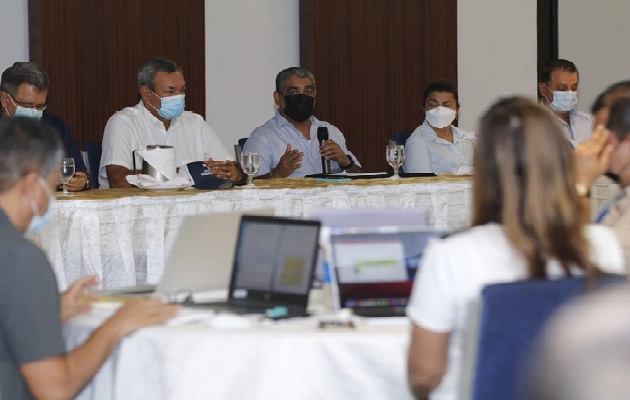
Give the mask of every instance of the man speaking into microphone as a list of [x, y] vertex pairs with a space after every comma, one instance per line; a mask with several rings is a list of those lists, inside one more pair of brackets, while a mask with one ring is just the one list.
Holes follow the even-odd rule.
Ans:
[[[299, 67], [291, 67], [280, 72], [276, 78], [276, 89], [273, 95], [274, 101], [278, 108], [275, 116], [262, 126], [255, 129], [249, 137], [243, 150], [258, 152], [261, 162], [257, 176], [263, 178], [301, 177], [313, 174], [346, 172], [361, 172], [359, 160], [347, 149], [344, 136], [339, 129], [325, 121], [321, 121], [312, 115], [316, 101], [317, 90], [314, 76], [310, 71]], [[325, 170], [329, 164], [329, 171]]]

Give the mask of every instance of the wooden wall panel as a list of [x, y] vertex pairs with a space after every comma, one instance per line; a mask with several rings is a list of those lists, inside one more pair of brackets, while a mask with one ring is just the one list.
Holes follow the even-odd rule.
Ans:
[[50, 112], [63, 118], [74, 134], [81, 149], [88, 142], [101, 139], [106, 120], [117, 110], [136, 104], [139, 99], [136, 81], [138, 69], [151, 58], [157, 56], [170, 58], [183, 68], [187, 85], [187, 109], [205, 116], [205, 53], [204, 0], [29, 0], [30, 59], [41, 64], [50, 76], [51, 90], [48, 99]]
[[384, 148], [394, 131], [413, 131], [422, 121], [421, 100], [423, 88], [431, 80], [445, 78], [457, 83], [457, 0], [432, 1], [418, 0], [300, 0], [300, 29], [301, 65], [314, 73], [317, 83], [318, 95], [315, 113], [317, 117], [338, 126], [346, 136], [350, 149], [359, 157], [366, 171], [381, 171], [390, 169], [384, 158]]

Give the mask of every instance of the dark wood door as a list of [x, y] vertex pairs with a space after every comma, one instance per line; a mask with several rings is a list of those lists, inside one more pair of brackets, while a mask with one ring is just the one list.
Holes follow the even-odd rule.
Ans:
[[187, 109], [205, 116], [205, 53], [204, 0], [29, 0], [30, 60], [41, 64], [50, 76], [51, 88], [48, 100], [50, 112], [63, 118], [75, 136], [80, 147], [91, 141], [101, 140], [106, 121], [116, 111], [135, 104], [139, 101], [136, 79], [138, 69], [152, 57], [165, 57], [174, 61], [184, 69], [188, 89], [187, 96]]
[[300, 0], [300, 29], [301, 65], [314, 73], [317, 83], [318, 95], [315, 113], [317, 117], [338, 126], [345, 135], [350, 148], [361, 161], [366, 171], [391, 170], [385, 161], [384, 149], [393, 132], [414, 130], [422, 121], [421, 101], [423, 88], [430, 81], [443, 77], [457, 83], [457, 0], [430, 1], [426, 0]]

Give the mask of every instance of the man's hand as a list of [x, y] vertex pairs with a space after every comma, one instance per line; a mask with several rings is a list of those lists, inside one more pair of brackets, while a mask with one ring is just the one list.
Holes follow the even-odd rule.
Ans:
[[219, 178], [229, 180], [234, 183], [240, 183], [244, 181], [245, 174], [240, 166], [236, 162], [232, 161], [215, 161], [212, 159], [208, 159], [205, 163], [215, 176]]
[[120, 339], [132, 333], [141, 328], [162, 323], [176, 316], [180, 306], [166, 304], [156, 298], [137, 297], [129, 300], [103, 325], [108, 329], [113, 329], [117, 338]]
[[579, 145], [573, 153], [575, 163], [576, 183], [585, 185], [588, 189], [592, 185], [594, 181], [608, 170], [610, 158], [614, 146], [610, 140], [610, 132], [602, 126], [597, 126], [594, 131], [592, 137], [586, 142]]
[[320, 154], [328, 160], [334, 160], [340, 165], [344, 166], [350, 164], [351, 162], [350, 158], [346, 155], [337, 143], [330, 139], [325, 141], [324, 141], [320, 148]]
[[75, 283], [71, 285], [69, 289], [61, 295], [61, 322], [63, 323], [75, 316], [90, 311], [91, 309], [91, 302], [95, 300], [98, 296], [87, 291], [87, 288], [98, 285], [99, 281], [98, 277], [95, 275], [90, 275], [79, 278]]
[[[69, 182], [67, 186], [68, 191], [75, 192], [86, 190], [87, 178], [87, 174], [83, 172], [78, 171]], [[62, 190], [63, 186], [61, 183], [58, 187], [59, 190]]]
[[294, 171], [302, 166], [301, 162], [304, 154], [297, 149], [293, 150], [292, 149], [290, 144], [287, 145], [284, 155], [281, 157], [279, 162], [276, 167], [272, 169], [274, 178], [282, 178], [291, 175]]

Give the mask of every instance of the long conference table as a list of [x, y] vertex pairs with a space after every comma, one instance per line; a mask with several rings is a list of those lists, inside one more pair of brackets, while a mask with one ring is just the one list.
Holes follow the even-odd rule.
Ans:
[[[222, 212], [269, 207], [275, 208], [275, 216], [308, 217], [314, 209], [375, 208], [425, 208], [430, 225], [455, 229], [465, 228], [470, 224], [472, 178], [468, 176], [441, 175], [434, 177], [403, 178], [399, 180], [379, 179], [359, 179], [341, 183], [304, 178], [265, 180], [255, 180], [256, 187], [251, 189], [236, 187], [225, 190], [203, 191], [192, 189], [173, 191], [148, 191], [135, 188], [85, 191], [68, 196], [58, 196], [50, 224], [31, 239], [47, 252], [62, 290], [81, 276], [88, 274], [98, 274], [105, 288], [137, 285], [158, 282], [162, 274], [166, 256], [175, 238], [182, 216], [208, 212]], [[614, 185], [602, 178], [592, 189], [592, 209], [595, 213], [616, 189]]]
[[[197, 400], [218, 399], [278, 400], [355, 399], [390, 399], [403, 400], [412, 398], [406, 382], [406, 359], [409, 342], [410, 324], [405, 318], [360, 320], [353, 328], [319, 328], [319, 317], [313, 317], [275, 322], [255, 316], [212, 316], [180, 325], [177, 317], [172, 325], [145, 328], [124, 339], [91, 381], [78, 396], [76, 400]], [[102, 318], [88, 315], [74, 318], [63, 327], [68, 348], [72, 349], [84, 342], [93, 330], [102, 322]]]

